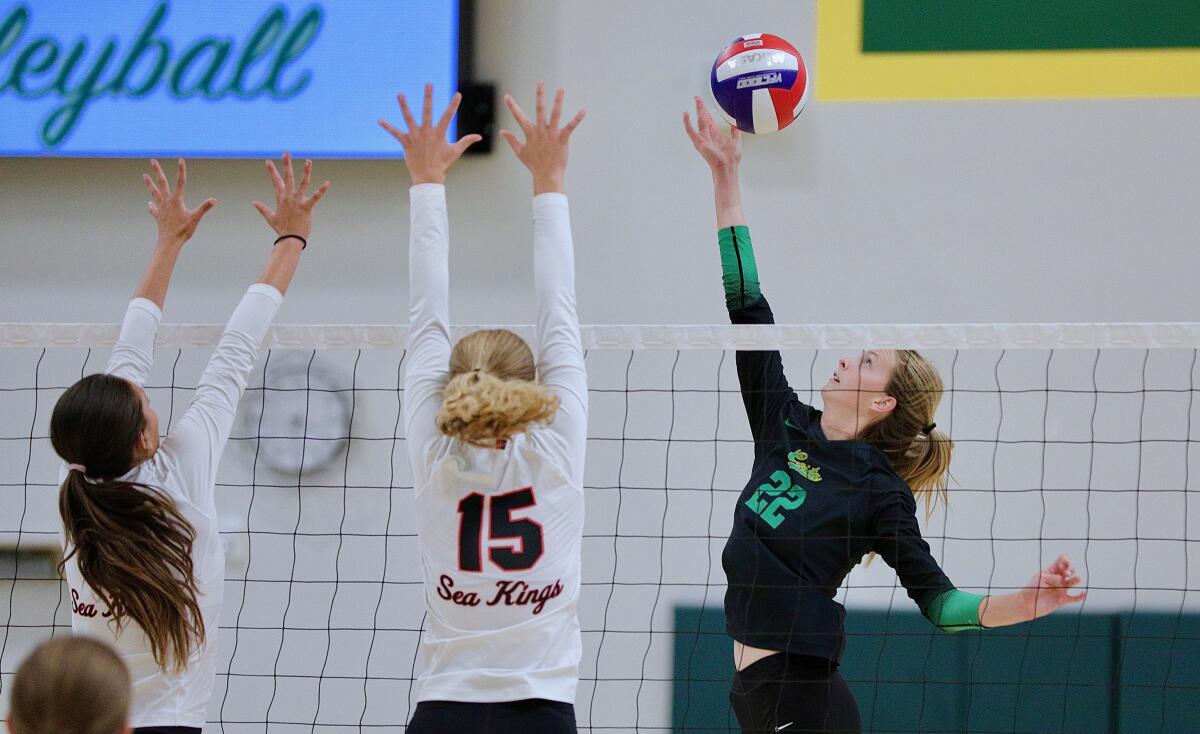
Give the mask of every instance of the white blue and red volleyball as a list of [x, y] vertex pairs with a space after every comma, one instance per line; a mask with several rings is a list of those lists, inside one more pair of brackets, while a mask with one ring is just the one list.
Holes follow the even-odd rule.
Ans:
[[808, 74], [803, 60], [796, 48], [782, 38], [769, 34], [750, 34], [738, 38], [724, 49], [713, 64], [710, 85], [719, 109], [726, 121], [744, 132], [758, 134], [775, 132], [788, 126], [798, 117], [807, 100], [809, 88]]

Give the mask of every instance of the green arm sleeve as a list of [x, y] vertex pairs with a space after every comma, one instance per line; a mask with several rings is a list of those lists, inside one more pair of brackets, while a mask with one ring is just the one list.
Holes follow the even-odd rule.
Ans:
[[718, 236], [721, 258], [726, 305], [729, 310], [739, 309], [753, 304], [758, 301], [761, 295], [749, 229], [744, 224], [719, 230]]
[[927, 616], [931, 622], [946, 632], [953, 632], [985, 629], [979, 621], [979, 605], [986, 596], [960, 591], [954, 587], [937, 596], [929, 606]]

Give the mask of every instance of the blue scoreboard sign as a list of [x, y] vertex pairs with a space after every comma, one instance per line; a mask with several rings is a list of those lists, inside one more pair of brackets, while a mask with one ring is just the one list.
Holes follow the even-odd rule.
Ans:
[[459, 0], [328, 0], [321, 2], [246, 0], [0, 0], [0, 156], [165, 156], [254, 157], [274, 155], [285, 148], [306, 156], [351, 157], [398, 156], [400, 147], [375, 123], [379, 117], [399, 118], [395, 97], [399, 91], [419, 101], [425, 81], [435, 84], [435, 107], [442, 108], [458, 85]]

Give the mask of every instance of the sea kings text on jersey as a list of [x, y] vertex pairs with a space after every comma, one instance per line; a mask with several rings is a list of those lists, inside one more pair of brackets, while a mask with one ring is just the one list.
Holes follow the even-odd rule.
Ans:
[[529, 607], [532, 614], [537, 615], [542, 612], [547, 602], [564, 592], [561, 579], [540, 588], [529, 586], [525, 581], [515, 580], [497, 580], [494, 585], [494, 593], [485, 594], [491, 598], [485, 601], [478, 592], [455, 590], [455, 581], [450, 575], [442, 574], [436, 592], [439, 598], [464, 607], [475, 607], [483, 603], [487, 606], [522, 606]]

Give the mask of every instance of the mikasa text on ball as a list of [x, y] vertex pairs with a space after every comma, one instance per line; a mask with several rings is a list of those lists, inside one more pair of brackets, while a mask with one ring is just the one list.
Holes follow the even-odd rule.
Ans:
[[713, 64], [710, 82], [713, 94], [724, 119], [744, 132], [758, 134], [775, 132], [789, 126], [802, 111], [808, 97], [809, 85], [805, 64], [798, 51], [784, 39], [770, 34], [750, 34], [738, 38], [724, 49]]

